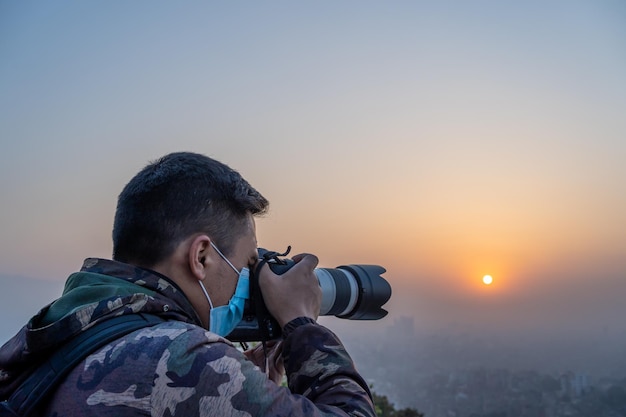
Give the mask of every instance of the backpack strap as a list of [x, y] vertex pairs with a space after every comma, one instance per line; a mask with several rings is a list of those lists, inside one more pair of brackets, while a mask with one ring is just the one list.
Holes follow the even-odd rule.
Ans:
[[9, 398], [0, 404], [0, 417], [7, 416], [18, 416], [27, 417], [33, 415], [44, 402], [55, 390], [73, 368], [90, 354], [94, 352], [99, 348], [123, 336], [141, 328], [154, 326], [165, 321], [162, 317], [150, 314], [139, 313], [119, 316], [104, 321], [95, 325], [81, 333], [63, 345], [27, 377], [24, 381], [12, 394]]

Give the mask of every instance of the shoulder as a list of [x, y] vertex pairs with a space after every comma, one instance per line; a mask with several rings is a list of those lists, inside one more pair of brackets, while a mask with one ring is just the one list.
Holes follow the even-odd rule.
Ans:
[[199, 387], [206, 375], [216, 371], [210, 366], [225, 369], [228, 376], [236, 372], [234, 363], [241, 362], [242, 355], [229, 341], [198, 326], [182, 322], [168, 321], [149, 327], [142, 328], [123, 336], [99, 349], [84, 359], [83, 363], [75, 367], [58, 389], [51, 404], [51, 411], [84, 410], [88, 408], [105, 415], [112, 405], [121, 406], [129, 412], [135, 409], [146, 410], [174, 407], [180, 403], [188, 404], [187, 397]]
[[135, 340], [140, 340], [147, 338], [154, 340], [162, 339], [167, 342], [177, 341], [180, 342], [184, 340], [190, 341], [201, 344], [222, 343], [232, 346], [230, 341], [216, 334], [212, 333], [201, 327], [193, 324], [179, 321], [166, 321], [153, 326], [143, 328], [129, 334], [121, 339], [127, 342]]
[[113, 349], [128, 349], [138, 345], [144, 352], [154, 350], [166, 356], [171, 363], [178, 357], [184, 357], [189, 355], [206, 354], [218, 355], [225, 351], [238, 351], [230, 341], [199, 326], [179, 321], [168, 321], [152, 326], [143, 328], [133, 332], [121, 338], [116, 341], [117, 346], [109, 346]]
[[157, 366], [164, 363], [169, 371], [178, 371], [178, 367], [183, 366], [196, 356], [201, 356], [204, 360], [221, 357], [228, 353], [232, 355], [240, 352], [229, 341], [196, 325], [179, 321], [166, 321], [156, 325], [142, 328], [121, 337], [88, 356], [85, 361], [85, 370], [95, 365], [107, 369], [124, 368], [141, 363], [146, 364], [152, 363]]

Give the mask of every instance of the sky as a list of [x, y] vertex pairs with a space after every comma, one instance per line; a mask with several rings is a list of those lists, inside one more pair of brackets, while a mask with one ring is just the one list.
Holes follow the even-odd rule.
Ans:
[[[67, 275], [81, 267], [84, 257], [111, 257], [111, 229], [117, 196], [127, 181], [148, 162], [172, 151], [199, 151], [236, 169], [271, 202], [270, 213], [256, 222], [260, 246], [317, 254], [323, 267], [351, 264], [382, 264], [393, 290], [388, 317], [379, 323], [357, 324], [362, 329], [411, 315], [417, 327], [434, 328], [450, 325], [548, 331], [617, 326], [624, 332], [622, 300], [626, 287], [626, 5], [618, 0], [504, 2], [500, 1], [184, 2], [155, 1], [111, 2], [54, 1], [17, 2], [0, 0], [0, 278], [5, 282], [0, 309], [5, 327], [15, 330], [44, 303], [58, 296]], [[490, 287], [480, 283], [485, 273], [494, 276]]]

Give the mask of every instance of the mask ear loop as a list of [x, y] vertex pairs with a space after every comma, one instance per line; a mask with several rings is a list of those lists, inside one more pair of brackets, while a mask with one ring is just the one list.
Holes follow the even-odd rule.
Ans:
[[203, 292], [207, 299], [210, 305], [210, 308], [213, 309], [213, 305], [209, 295], [208, 294], [205, 287], [202, 282], [201, 280], [198, 280], [199, 283]]
[[240, 274], [240, 270], [239, 272], [237, 269], [228, 259], [217, 247], [212, 241], [210, 243], [211, 245], [216, 251], [223, 260], [226, 261], [229, 266], [238, 274]]

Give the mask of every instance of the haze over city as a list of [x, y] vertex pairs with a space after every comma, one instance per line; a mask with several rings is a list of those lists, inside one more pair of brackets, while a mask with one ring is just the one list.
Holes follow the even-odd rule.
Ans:
[[[626, 7], [622, 1], [597, 1], [463, 2], [288, 2], [238, 3], [141, 1], [127, 2], [0, 2], [0, 192], [3, 198], [0, 219], [1, 341], [5, 341], [41, 307], [59, 295], [67, 275], [79, 268], [85, 257], [111, 257], [111, 230], [117, 195], [128, 180], [148, 162], [172, 151], [192, 151], [209, 155], [233, 167], [270, 200], [270, 213], [257, 221], [258, 242], [262, 247], [316, 253], [323, 267], [357, 263], [384, 265], [393, 292], [386, 319], [371, 324], [322, 319], [354, 345], [402, 323], [410, 323], [416, 351], [426, 349], [423, 337], [466, 334], [493, 346], [566, 346], [583, 342], [588, 359], [606, 355], [604, 343], [626, 343], [623, 300], [626, 290]], [[481, 282], [484, 274], [494, 277], [490, 286]]]

